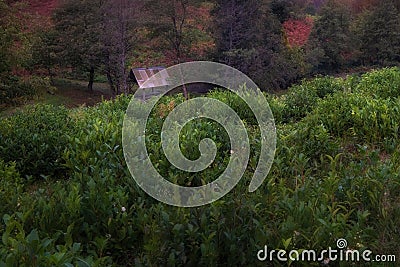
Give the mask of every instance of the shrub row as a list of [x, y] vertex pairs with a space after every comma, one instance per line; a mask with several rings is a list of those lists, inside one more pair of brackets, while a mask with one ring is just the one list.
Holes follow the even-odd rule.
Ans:
[[50, 176], [62, 176], [63, 165], [62, 154], [68, 142], [67, 136], [70, 131], [74, 127], [69, 116], [69, 112], [66, 108], [47, 105], [28, 106], [25, 111], [8, 118], [0, 120], [0, 157], [6, 162], [15, 161], [17, 169], [23, 177], [32, 177], [34, 178]]
[[[248, 193], [247, 187], [256, 167], [260, 145], [259, 130], [246, 104], [235, 96], [223, 91], [210, 93], [212, 97], [228, 103], [245, 119], [252, 150], [250, 162], [243, 178], [235, 188], [223, 198], [207, 206], [189, 209], [171, 207], [158, 202], [147, 195], [134, 183], [126, 167], [121, 145], [121, 128], [129, 97], [120, 97], [91, 108], [81, 108], [70, 111], [50, 106], [31, 107], [25, 112], [1, 121], [1, 158], [6, 161], [0, 161], [0, 195], [2, 219], [0, 253], [0, 266], [150, 266], [215, 266], [219, 265], [240, 266], [281, 265], [278, 261], [265, 263], [257, 261], [257, 251], [263, 248], [295, 250], [310, 249], [320, 250], [335, 246], [337, 238], [346, 238], [350, 249], [371, 249], [378, 254], [398, 254], [400, 241], [398, 231], [400, 190], [399, 179], [400, 148], [396, 142], [390, 157], [385, 157], [383, 143], [386, 137], [398, 141], [399, 100], [393, 96], [387, 98], [374, 96], [363, 91], [351, 93], [343, 90], [345, 82], [330, 78], [320, 84], [337, 81], [339, 85], [333, 90], [330, 84], [312, 94], [317, 100], [298, 123], [277, 124], [278, 144], [274, 164], [269, 175], [261, 187], [255, 193]], [[210, 136], [221, 150], [211, 168], [191, 177], [173, 167], [164, 157], [159, 132], [170, 109], [184, 100], [180, 96], [166, 98], [154, 110], [148, 123], [147, 148], [153, 163], [161, 174], [180, 184], [191, 185], [209, 181], [223, 170], [229, 157], [226, 135], [219, 125], [206, 120], [197, 120], [185, 126], [181, 134], [182, 152], [189, 157], [197, 157], [199, 140]], [[354, 138], [359, 145], [344, 155], [343, 139]], [[280, 108], [285, 115], [287, 101], [283, 98], [275, 98], [271, 108]], [[40, 175], [54, 178], [25, 183], [22, 178], [29, 176], [39, 179]], [[305, 266], [315, 263], [305, 262]]]
[[47, 92], [53, 92], [57, 89], [51, 85], [49, 78], [44, 78], [36, 76], [32, 76], [28, 78], [22, 78], [15, 76], [8, 76], [4, 77], [0, 77], [0, 105], [16, 105], [25, 104], [27, 100], [31, 99], [35, 96], [39, 96]]

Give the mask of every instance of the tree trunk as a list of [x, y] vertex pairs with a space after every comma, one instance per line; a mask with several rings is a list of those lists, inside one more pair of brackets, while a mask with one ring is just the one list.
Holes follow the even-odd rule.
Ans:
[[182, 85], [183, 89], [183, 93], [185, 98], [185, 100], [189, 100], [189, 98], [186, 85], [184, 84]]
[[[126, 52], [125, 47], [122, 43], [121, 48], [121, 53], [119, 63], [120, 61], [119, 71], [120, 73], [121, 85], [123, 93], [126, 95], [129, 93], [127, 82], [126, 68], [125, 64], [126, 60]], [[122, 40], [121, 43], [123, 42]]]
[[89, 78], [88, 89], [91, 91], [93, 91], [94, 76], [95, 70], [93, 66], [92, 65], [90, 69]]
[[51, 70], [50, 66], [48, 66], [47, 69], [50, 80], [50, 84], [53, 85], [54, 85], [54, 77], [52, 76], [54, 76], [52, 71]]
[[[189, 100], [188, 92], [187, 89], [186, 85], [183, 80], [183, 76], [182, 71], [180, 66], [180, 71], [182, 83], [183, 95], [184, 93], [185, 100]], [[178, 64], [182, 63], [181, 62], [179, 55], [181, 53], [177, 51], [178, 57]]]
[[111, 74], [109, 69], [108, 69], [106, 74], [107, 76], [107, 78], [110, 88], [111, 91], [114, 96], [116, 95], [116, 92], [114, 84], [112, 78]]

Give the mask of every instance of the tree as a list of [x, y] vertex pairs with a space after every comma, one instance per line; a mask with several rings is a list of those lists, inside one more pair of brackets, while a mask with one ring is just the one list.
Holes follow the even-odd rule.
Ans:
[[8, 1], [0, 0], [0, 74], [9, 72], [16, 66], [20, 64], [23, 59], [18, 54], [22, 52], [15, 49], [17, 48], [16, 44], [23, 45], [25, 37], [24, 33], [22, 31], [21, 18], [22, 14], [18, 17], [20, 7], [16, 4], [9, 4]]
[[5, 0], [0, 0], [0, 74], [10, 70], [10, 66], [11, 64], [9, 56], [13, 41], [16, 30], [12, 25], [9, 20], [10, 8], [4, 1]]
[[57, 55], [61, 52], [59, 43], [57, 41], [57, 36], [56, 32], [52, 29], [46, 29], [36, 33], [36, 40], [32, 47], [32, 58], [34, 67], [42, 68], [46, 69], [47, 73], [51, 80], [52, 80], [55, 74], [53, 68], [59, 63], [60, 59]]
[[353, 0], [351, 4], [352, 12], [353, 12], [357, 14], [365, 11], [378, 4], [379, 4], [380, 0]]
[[218, 0], [217, 5], [214, 11], [214, 24], [215, 40], [217, 48], [216, 60], [227, 64], [238, 69], [251, 77], [259, 86], [265, 90], [284, 88], [293, 82], [298, 79], [300, 69], [295, 61], [296, 57], [301, 58], [299, 51], [295, 51], [290, 49], [284, 45], [282, 32], [282, 25], [277, 16], [271, 11], [270, 1], [261, 1], [253, 0], [249, 1], [225, 0]]
[[33, 96], [36, 88], [17, 75], [21, 73], [27, 74], [26, 73], [24, 68], [29, 65], [31, 57], [31, 51], [30, 47], [31, 41], [31, 37], [24, 25], [28, 16], [22, 12], [24, 8], [24, 3], [16, 3], [9, 1], [0, 0], [0, 104], [19, 104], [22, 99]]
[[273, 14], [276, 15], [280, 22], [283, 23], [289, 19], [303, 19], [308, 13], [313, 15], [316, 11], [318, 4], [315, 0], [314, 1], [310, 0], [271, 0], [270, 6]]
[[217, 59], [244, 72], [248, 72], [250, 66], [262, 42], [263, 26], [263, 15], [261, 2], [256, 0], [245, 1], [227, 0], [217, 0], [217, 5], [213, 12], [215, 24], [215, 39], [217, 51]]
[[55, 13], [53, 18], [55, 23], [55, 29], [58, 34], [57, 40], [61, 47], [60, 58], [63, 58], [64, 65], [69, 65], [88, 72], [89, 76], [88, 89], [93, 90], [95, 70], [100, 67], [102, 60], [102, 45], [100, 41], [101, 31], [101, 23], [100, 8], [103, 2], [102, 0], [66, 0]]
[[329, 72], [337, 69], [343, 67], [346, 62], [345, 56], [350, 53], [350, 19], [349, 14], [346, 8], [334, 0], [328, 0], [326, 4], [322, 8], [319, 18], [316, 20], [315, 25], [311, 33], [309, 45], [309, 55], [313, 55], [314, 59], [313, 63], [315, 67]]
[[276, 15], [280, 22], [283, 23], [290, 18], [291, 9], [292, 1], [282, 0], [272, 0], [271, 5], [271, 9], [272, 13]]
[[[175, 64], [178, 64], [188, 59], [188, 55], [192, 44], [195, 41], [196, 37], [191, 34], [193, 26], [188, 21], [190, 14], [189, 7], [199, 3], [202, 1], [190, 0], [166, 0], [162, 1], [156, 0], [149, 0], [146, 4], [146, 13], [147, 19], [146, 24], [152, 32], [153, 37], [158, 36], [156, 37], [162, 36], [166, 42], [165, 44], [173, 53], [172, 57]], [[183, 85], [183, 92], [186, 99], [188, 99], [188, 93], [185, 85]], [[169, 50], [164, 47], [163, 46], [164, 51]]]
[[111, 90], [116, 94], [123, 93], [127, 94], [130, 89], [127, 83], [129, 72], [127, 68], [128, 61], [135, 43], [135, 39], [137, 26], [137, 16], [141, 9], [140, 1], [134, 0], [97, 0], [93, 1], [85, 0], [66, 0], [54, 16], [56, 33], [58, 33], [58, 42], [63, 45], [62, 50], [59, 56], [65, 59], [65, 63], [78, 69], [88, 71], [89, 73], [89, 81], [88, 88], [92, 91], [95, 71], [105, 71]]
[[120, 91], [126, 94], [129, 92], [129, 87], [127, 83], [129, 72], [126, 67], [129, 54], [134, 46], [137, 26], [136, 24], [137, 16], [141, 8], [140, 2], [133, 0], [106, 0], [102, 7], [102, 20], [103, 24], [101, 37], [101, 41], [104, 47], [105, 64], [106, 74], [111, 88], [117, 95]]
[[189, 6], [195, 4], [195, 0], [167, 0], [163, 1], [155, 0], [149, 0], [146, 5], [146, 13], [147, 19], [146, 24], [152, 32], [154, 36], [162, 36], [171, 50], [173, 51], [173, 60], [175, 64], [179, 64], [185, 60], [192, 41], [188, 33], [191, 26], [188, 22], [189, 16]]
[[372, 64], [387, 65], [398, 64], [400, 60], [400, 18], [399, 11], [396, 7], [394, 1], [390, 0], [386, 0], [380, 2], [374, 9], [365, 11], [360, 17], [358, 26], [356, 30], [356, 35], [359, 41], [358, 44], [361, 54], [361, 58], [364, 64]]

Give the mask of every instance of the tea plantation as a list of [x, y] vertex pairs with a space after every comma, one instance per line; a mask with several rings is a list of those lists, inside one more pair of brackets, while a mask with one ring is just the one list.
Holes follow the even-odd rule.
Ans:
[[[232, 93], [222, 90], [214, 90], [207, 96], [223, 101], [232, 107], [244, 122], [248, 132], [251, 148], [251, 156], [244, 177], [234, 189], [221, 199], [209, 205], [196, 208], [179, 208], [160, 203], [149, 196], [136, 185], [127, 168], [123, 154], [121, 136], [123, 119], [130, 97], [120, 97], [112, 101], [106, 101], [94, 107], [73, 109], [43, 105], [32, 106], [20, 113], [0, 121], [0, 266], [281, 266], [321, 266], [321, 262], [301, 262], [259, 261], [256, 253], [266, 245], [271, 249], [297, 250], [312, 249], [320, 251], [329, 247], [336, 248], [337, 238], [347, 239], [347, 249], [363, 251], [369, 249], [375, 254], [394, 255], [400, 260], [400, 68], [389, 68], [346, 78], [319, 77], [292, 87], [282, 96], [266, 95], [276, 121], [278, 139], [274, 164], [262, 186], [252, 194], [247, 188], [256, 166], [260, 150], [260, 135], [256, 120], [245, 103]], [[153, 111], [147, 125], [147, 148], [152, 161], [161, 175], [178, 184], [190, 186], [202, 185], [219, 176], [228, 163], [230, 152], [229, 138], [221, 126], [209, 120], [199, 119], [187, 124], [181, 133], [181, 149], [186, 156], [195, 160], [199, 155], [198, 144], [201, 139], [208, 137], [214, 140], [219, 150], [211, 167], [190, 176], [171, 165], [163, 154], [160, 135], [163, 122], [170, 111], [185, 99], [180, 95], [165, 97]], [[330, 266], [350, 266], [349, 262], [331, 262]], [[366, 266], [396, 266], [372, 262]], [[365, 266], [366, 262], [354, 262], [354, 266]]]

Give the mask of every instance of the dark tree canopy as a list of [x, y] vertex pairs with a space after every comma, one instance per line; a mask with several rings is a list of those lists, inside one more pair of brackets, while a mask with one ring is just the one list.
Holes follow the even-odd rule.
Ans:
[[349, 52], [350, 40], [350, 17], [347, 9], [336, 1], [334, 0], [328, 0], [326, 4], [322, 8], [319, 17], [316, 22], [313, 30], [311, 34], [310, 46], [314, 53], [317, 53], [318, 61], [317, 67], [330, 71], [342, 67], [345, 63], [345, 55]]
[[299, 51], [293, 51], [284, 45], [284, 41], [282, 31], [282, 25], [278, 17], [273, 11], [274, 6], [268, 1], [247, 1], [219, 0], [214, 11], [215, 27], [216, 59], [231, 66], [237, 68], [248, 75], [257, 82], [257, 84], [265, 90], [283, 88], [298, 78], [299, 75], [298, 62], [294, 62], [294, 55]]
[[383, 1], [370, 12], [367, 13], [359, 29], [358, 35], [359, 39], [358, 42], [364, 63], [385, 65], [387, 64], [391, 65], [400, 62], [400, 18], [399, 11], [395, 5], [395, 1], [389, 0]]
[[100, 40], [102, 26], [101, 26], [100, 7], [103, 1], [101, 0], [93, 0], [95, 1], [83, 0], [79, 1], [73, 0], [66, 0], [56, 12], [54, 16], [55, 29], [58, 33], [58, 41], [62, 47], [61, 51], [59, 56], [63, 59], [62, 61], [67, 65], [84, 70], [89, 72], [89, 81], [88, 88], [92, 90], [95, 69], [99, 68], [101, 63], [102, 47]]

